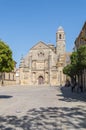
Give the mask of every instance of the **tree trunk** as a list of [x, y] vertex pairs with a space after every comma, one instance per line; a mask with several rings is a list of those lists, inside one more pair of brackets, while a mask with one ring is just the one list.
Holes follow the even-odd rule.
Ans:
[[81, 71], [81, 85], [83, 89], [83, 71]]
[[79, 73], [78, 76], [78, 85], [80, 85], [79, 78]]
[[76, 76], [71, 76], [73, 75], [70, 76], [73, 84], [77, 83], [76, 82]]
[[4, 72], [2, 72], [2, 82], [1, 84], [3, 87], [4, 83]]

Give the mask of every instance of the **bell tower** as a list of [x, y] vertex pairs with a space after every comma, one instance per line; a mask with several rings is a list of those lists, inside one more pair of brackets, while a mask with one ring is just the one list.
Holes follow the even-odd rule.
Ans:
[[57, 31], [56, 34], [56, 53], [58, 56], [64, 54], [65, 52], [65, 33], [62, 27], [60, 26]]

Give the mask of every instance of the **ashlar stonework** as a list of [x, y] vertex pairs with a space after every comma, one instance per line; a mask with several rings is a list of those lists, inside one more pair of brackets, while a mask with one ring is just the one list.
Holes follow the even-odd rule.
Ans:
[[65, 66], [66, 62], [65, 61], [65, 52], [66, 54], [65, 47], [65, 35], [64, 31], [62, 27], [59, 27], [56, 33], [56, 47], [52, 44], [45, 44], [44, 42], [40, 41], [30, 49], [28, 54], [26, 56], [21, 58], [21, 60], [19, 68], [19, 83], [22, 85], [49, 85], [53, 86], [62, 85], [65, 83], [65, 76], [62, 71], [64, 66]]

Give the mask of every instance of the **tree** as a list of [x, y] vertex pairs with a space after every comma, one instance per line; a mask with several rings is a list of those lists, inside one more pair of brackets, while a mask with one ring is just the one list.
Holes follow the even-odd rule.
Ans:
[[76, 78], [77, 76], [79, 80], [79, 71], [80, 67], [78, 63], [78, 55], [77, 51], [75, 52], [73, 52], [70, 58], [71, 60], [71, 65], [72, 65], [74, 69], [73, 68], [75, 80], [76, 83]]
[[14, 68], [14, 61], [12, 57], [12, 52], [9, 46], [4, 42], [0, 40], [0, 71], [2, 74], [2, 84], [4, 79], [3, 73], [4, 75], [4, 72], [11, 72]]
[[76, 75], [78, 75], [78, 69], [77, 62], [78, 64], [77, 59], [77, 52], [73, 52], [71, 56], [70, 55], [71, 64], [68, 64], [65, 68], [64, 66], [63, 73], [69, 76], [70, 78], [71, 76], [71, 78], [75, 83], [76, 81]]
[[83, 87], [82, 76], [82, 74], [84, 70], [85, 68], [86, 70], [86, 44], [85, 46], [81, 46], [78, 50], [77, 48], [77, 51], [72, 53], [71, 58], [70, 56], [71, 63], [65, 67], [64, 66], [63, 73], [69, 76], [73, 79], [75, 80], [76, 83], [76, 76], [77, 76], [79, 80], [79, 75], [81, 75], [81, 83]]
[[63, 68], [63, 73], [70, 77], [71, 77], [71, 78], [75, 83], [76, 81], [76, 70], [75, 66], [71, 65], [73, 64], [69, 64]]
[[78, 56], [77, 52], [73, 52], [71, 56], [70, 55], [71, 63], [73, 66], [76, 66], [78, 62], [77, 56], [78, 58]]
[[79, 73], [81, 76], [81, 83], [83, 87], [83, 77], [82, 76], [83, 72], [86, 68], [86, 45], [83, 46], [79, 47], [78, 51], [77, 49], [78, 58], [77, 56], [78, 61]]
[[86, 45], [83, 45], [85, 46], [81, 46], [77, 51], [78, 57], [78, 65], [81, 66], [82, 71], [84, 69], [86, 69]]

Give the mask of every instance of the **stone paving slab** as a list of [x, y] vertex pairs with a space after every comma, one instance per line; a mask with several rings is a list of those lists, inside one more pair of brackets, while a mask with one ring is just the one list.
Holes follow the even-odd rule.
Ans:
[[78, 130], [86, 130], [86, 93], [75, 93], [77, 92], [72, 93], [70, 89], [71, 88], [60, 87], [36, 86], [11, 86], [9, 87], [0, 87], [0, 130]]

